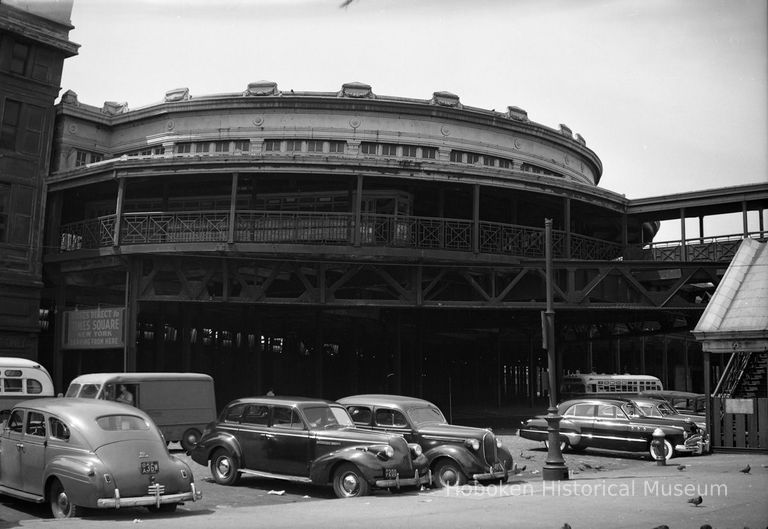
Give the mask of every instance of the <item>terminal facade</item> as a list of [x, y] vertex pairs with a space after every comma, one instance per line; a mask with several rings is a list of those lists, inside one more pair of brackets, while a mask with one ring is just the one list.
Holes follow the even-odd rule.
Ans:
[[[668, 384], [692, 389], [701, 372], [696, 342], [688, 336], [738, 241], [714, 245], [720, 254], [681, 255], [689, 247], [657, 248], [652, 243], [659, 221], [671, 212], [663, 201], [636, 206], [622, 195], [598, 187], [603, 166], [584, 138], [564, 124], [555, 129], [531, 121], [526, 111], [510, 105], [505, 112], [463, 106], [458, 95], [439, 91], [424, 99], [383, 96], [362, 82], [345, 83], [335, 92], [285, 92], [273, 81], [257, 81], [229, 94], [194, 96], [185, 88], [168, 91], [159, 103], [135, 109], [117, 101], [91, 107], [68, 90], [57, 106], [51, 172], [47, 182], [46, 269], [50, 305], [70, 310], [125, 310], [124, 342], [120, 348], [68, 340], [75, 331], [54, 324], [46, 337], [60, 382], [89, 370], [193, 370], [214, 375], [221, 400], [268, 391], [335, 398], [354, 392], [393, 392], [424, 396], [442, 404], [452, 401], [500, 403], [546, 395], [540, 318], [546, 302], [544, 223], [552, 218], [555, 302], [559, 369], [657, 374]], [[765, 185], [734, 190], [733, 208], [762, 210], [768, 200]], [[679, 263], [658, 265], [676, 251]], [[709, 211], [700, 198], [696, 206], [704, 216]], [[709, 200], [722, 204], [722, 190]]]
[[[701, 347], [690, 334], [744, 236], [765, 241], [764, 210], [768, 204], [768, 183], [633, 200], [599, 187], [603, 164], [584, 138], [564, 124], [552, 129], [529, 119], [527, 111], [512, 105], [502, 112], [465, 106], [457, 95], [439, 90], [420, 99], [381, 95], [363, 82], [344, 83], [334, 92], [285, 91], [272, 81], [251, 82], [228, 94], [195, 95], [185, 88], [170, 90], [157, 103], [136, 109], [112, 100], [91, 106], [67, 90], [56, 105], [63, 60], [77, 53], [78, 45], [69, 41], [71, 2], [29, 3], [8, 0], [0, 5], [0, 355], [36, 358], [52, 372], [58, 392], [80, 373], [99, 371], [197, 371], [214, 375], [220, 405], [235, 396], [273, 392], [334, 398], [357, 392], [390, 392], [423, 396], [441, 404], [531, 402], [547, 393], [543, 347], [540, 314], [546, 307], [545, 220], [553, 221], [553, 285], [558, 371], [632, 372], [658, 375], [668, 388], [702, 391]], [[741, 234], [703, 234], [705, 216], [741, 211], [744, 221]], [[682, 239], [668, 244], [653, 241], [660, 220], [680, 219]], [[698, 238], [685, 236], [685, 218], [700, 218]]]

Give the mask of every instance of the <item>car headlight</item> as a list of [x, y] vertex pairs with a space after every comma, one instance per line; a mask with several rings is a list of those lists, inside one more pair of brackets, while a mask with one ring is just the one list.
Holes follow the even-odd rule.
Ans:
[[415, 443], [409, 443], [409, 448], [413, 458], [418, 457], [423, 454], [422, 448], [419, 444]]
[[368, 451], [375, 453], [378, 458], [385, 460], [392, 458], [394, 455], [394, 449], [389, 445], [376, 445], [368, 447]]
[[500, 438], [497, 437], [496, 440], [496, 444], [497, 448], [502, 448], [503, 446], [503, 444]]
[[468, 439], [465, 441], [465, 445], [469, 448], [475, 451], [479, 450], [480, 444], [480, 442], [476, 439]]

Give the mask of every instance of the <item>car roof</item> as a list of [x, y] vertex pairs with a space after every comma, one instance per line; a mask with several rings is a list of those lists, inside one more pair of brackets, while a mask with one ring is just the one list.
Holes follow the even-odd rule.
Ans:
[[675, 398], [701, 398], [705, 397], [705, 394], [691, 392], [671, 390], [647, 390], [640, 393], [641, 396], [655, 396]]
[[90, 399], [53, 397], [55, 398], [45, 398], [31, 399], [19, 402], [15, 407], [37, 410], [52, 414], [57, 416], [66, 422], [75, 423], [89, 421], [105, 415], [116, 414], [132, 414], [149, 420], [148, 414], [133, 406], [113, 401]]
[[617, 396], [613, 397], [589, 397], [573, 399], [570, 399], [561, 403], [560, 406], [568, 406], [579, 403], [602, 404], [609, 403], [619, 405], [625, 404], [632, 401], [632, 399], [628, 397], [622, 397]]
[[108, 380], [116, 379], [118, 382], [123, 381], [129, 383], [150, 380], [176, 380], [180, 379], [187, 380], [209, 380], [213, 379], [207, 374], [186, 372], [182, 373], [162, 372], [109, 372], [105, 373], [90, 373], [80, 375], [71, 381], [71, 383], [85, 384], [102, 383]]
[[365, 404], [382, 405], [395, 407], [430, 406], [435, 406], [431, 402], [414, 397], [400, 395], [384, 394], [362, 394], [344, 397], [338, 400], [347, 404], [358, 403]]
[[305, 407], [309, 405], [324, 405], [337, 404], [336, 402], [319, 398], [296, 396], [284, 396], [253, 396], [236, 399], [228, 403], [227, 407], [237, 404], [244, 403], [265, 403], [289, 406], [294, 406]]

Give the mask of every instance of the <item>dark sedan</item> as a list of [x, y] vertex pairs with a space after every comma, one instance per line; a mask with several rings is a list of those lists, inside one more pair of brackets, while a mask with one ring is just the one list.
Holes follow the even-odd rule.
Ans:
[[373, 430], [401, 434], [409, 441], [420, 445], [429, 462], [435, 486], [460, 485], [471, 479], [477, 481], [506, 481], [513, 471], [513, 459], [508, 450], [502, 446], [501, 440], [490, 430], [449, 424], [438, 407], [430, 402], [418, 398], [395, 395], [357, 395], [343, 398], [338, 401], [349, 410], [356, 425]]
[[[704, 433], [693, 421], [651, 417], [646, 415], [629, 399], [616, 397], [616, 398], [593, 398], [568, 400], [558, 405], [558, 414], [562, 416], [560, 424], [560, 435], [561, 449], [582, 450], [586, 448], [595, 448], [624, 451], [643, 452], [648, 451], [653, 459], [664, 456], [667, 460], [679, 453], [702, 454], [705, 448]], [[543, 442], [547, 445], [547, 422], [542, 416], [524, 421], [518, 434], [524, 438]], [[663, 454], [652, 441], [655, 429], [660, 429], [664, 434]]]
[[419, 486], [430, 482], [426, 459], [417, 444], [409, 445], [401, 435], [375, 433], [356, 428], [344, 407], [325, 400], [298, 397], [254, 397], [235, 400], [226, 406], [216, 421], [208, 426], [190, 456], [200, 465], [209, 465], [214, 481], [226, 485], [234, 485], [243, 474], [323, 485], [331, 484], [337, 497], [351, 497], [366, 495], [371, 488], [396, 489]]

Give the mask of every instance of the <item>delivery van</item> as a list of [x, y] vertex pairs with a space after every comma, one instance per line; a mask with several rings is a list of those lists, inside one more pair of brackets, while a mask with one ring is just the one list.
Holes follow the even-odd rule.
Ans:
[[5, 420], [14, 406], [21, 401], [34, 398], [54, 396], [54, 389], [52, 380], [48, 371], [36, 361], [22, 358], [10, 357], [0, 357], [0, 421]]
[[167, 442], [179, 442], [184, 450], [189, 451], [197, 444], [206, 425], [216, 419], [216, 405], [213, 379], [209, 375], [197, 373], [136, 372], [132, 373], [93, 373], [80, 375], [71, 382], [64, 397], [90, 398], [121, 401], [135, 406], [144, 411], [152, 418], [163, 434]]

